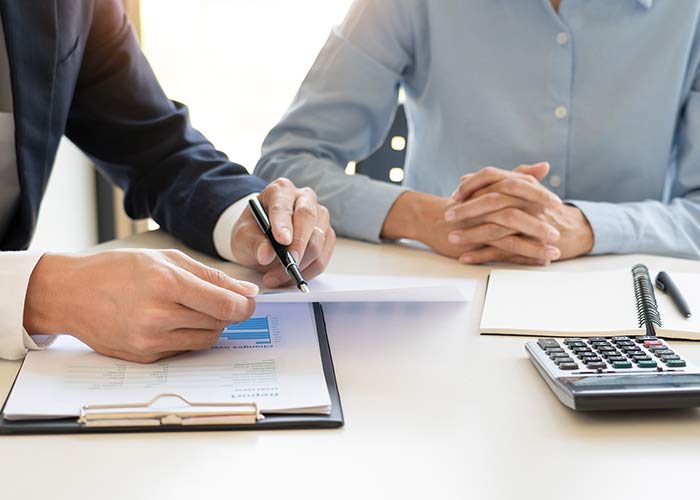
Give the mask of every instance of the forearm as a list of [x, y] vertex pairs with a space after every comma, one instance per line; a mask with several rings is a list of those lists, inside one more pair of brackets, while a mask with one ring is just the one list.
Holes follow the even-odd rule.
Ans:
[[[262, 155], [255, 172], [268, 180], [286, 176], [299, 186], [309, 186], [318, 193], [319, 201], [329, 209], [334, 227], [340, 235], [372, 241], [379, 241], [382, 226], [391, 207], [404, 190], [397, 186], [372, 180], [362, 175], [347, 176], [344, 172], [347, 162], [365, 159], [382, 144], [389, 130], [397, 107], [399, 86], [410, 83], [405, 80], [407, 68], [413, 68], [413, 28], [410, 18], [415, 6], [408, 2], [377, 2], [366, 0], [355, 3], [342, 26], [333, 31], [303, 83], [291, 106], [278, 125], [273, 128], [263, 144]], [[415, 72], [422, 74], [422, 67]]]
[[610, 203], [583, 201], [569, 201], [583, 212], [593, 229], [594, 245], [591, 254], [620, 253], [644, 253], [696, 259], [700, 259], [700, 203], [684, 198], [676, 198], [669, 204], [649, 200], [640, 202], [614, 204]]
[[297, 154], [269, 155], [262, 158], [256, 169], [256, 173], [266, 179], [271, 180], [281, 177], [287, 177], [299, 187], [309, 186], [316, 192], [319, 202], [329, 210], [333, 227], [339, 235], [374, 242], [380, 242], [382, 227], [393, 204], [406, 189], [402, 187], [374, 180], [362, 175], [347, 176], [339, 165], [330, 160], [317, 158], [307, 152]]

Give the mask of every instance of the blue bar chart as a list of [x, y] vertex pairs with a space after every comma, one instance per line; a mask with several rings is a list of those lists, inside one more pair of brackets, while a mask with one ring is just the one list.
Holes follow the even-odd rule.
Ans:
[[222, 333], [221, 338], [230, 341], [239, 341], [259, 345], [267, 345], [272, 344], [272, 340], [270, 330], [270, 326], [268, 317], [254, 317], [246, 321], [236, 324], [227, 326]]

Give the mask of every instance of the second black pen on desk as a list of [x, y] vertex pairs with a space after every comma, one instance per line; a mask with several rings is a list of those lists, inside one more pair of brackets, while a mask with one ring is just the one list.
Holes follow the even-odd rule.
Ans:
[[683, 297], [679, 289], [667, 273], [662, 271], [658, 273], [655, 281], [657, 288], [665, 293], [667, 293], [680, 313], [686, 318], [691, 318], [691, 312], [687, 303]]
[[284, 246], [277, 242], [273, 235], [271, 222], [264, 208], [256, 196], [249, 200], [250, 208], [257, 223], [270, 242], [280, 261], [284, 267], [287, 273], [294, 282], [298, 289], [304, 293], [310, 292], [307, 282], [302, 276], [300, 268], [292, 255]]

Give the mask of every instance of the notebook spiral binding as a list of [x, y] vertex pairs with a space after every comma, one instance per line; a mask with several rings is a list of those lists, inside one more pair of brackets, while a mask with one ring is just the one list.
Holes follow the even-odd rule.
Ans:
[[662, 322], [648, 269], [644, 264], [637, 264], [632, 269], [637, 312], [639, 323], [639, 327], [646, 327], [647, 335], [652, 336], [656, 336], [654, 325], [662, 327]]

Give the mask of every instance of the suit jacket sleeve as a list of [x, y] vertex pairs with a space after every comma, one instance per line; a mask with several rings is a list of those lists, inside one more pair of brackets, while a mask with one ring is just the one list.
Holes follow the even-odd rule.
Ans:
[[99, 169], [125, 191], [125, 210], [131, 218], [152, 217], [166, 230], [191, 247], [215, 255], [213, 232], [217, 219], [225, 209], [237, 200], [251, 193], [264, 189], [265, 181], [248, 174], [244, 167], [231, 162], [189, 124], [187, 107], [167, 98], [143, 54], [119, 0], [95, 0], [93, 14], [84, 54], [66, 127], [66, 135], [93, 159]]

